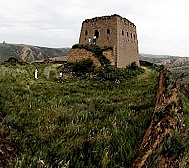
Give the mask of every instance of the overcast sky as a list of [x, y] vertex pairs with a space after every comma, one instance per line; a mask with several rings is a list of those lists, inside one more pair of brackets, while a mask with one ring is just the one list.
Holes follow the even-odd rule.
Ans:
[[74, 44], [78, 44], [82, 21], [98, 16], [117, 14], [128, 19], [136, 25], [139, 45], [139, 52], [149, 54], [159, 54], [179, 56], [189, 56], [189, 1], [185, 0], [108, 0], [0, 0], [0, 44], [4, 41], [8, 43], [24, 44], [28, 44], [40, 46], [61, 48], [66, 47], [70, 47]]

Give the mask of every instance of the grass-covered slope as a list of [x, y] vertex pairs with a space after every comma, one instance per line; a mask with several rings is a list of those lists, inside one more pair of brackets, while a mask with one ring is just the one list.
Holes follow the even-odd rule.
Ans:
[[[136, 153], [137, 147], [139, 146], [146, 129], [148, 128], [152, 111], [154, 106], [154, 99], [157, 88], [157, 71], [149, 68], [142, 70], [138, 67], [136, 70], [128, 69], [118, 70], [128, 78], [120, 81], [102, 80], [99, 78], [78, 78], [64, 75], [64, 82], [59, 84], [55, 72], [48, 80], [43, 77], [43, 72], [47, 69], [57, 69], [51, 64], [47, 65], [38, 65], [39, 75], [38, 81], [34, 79], [34, 75], [35, 65], [0, 66], [0, 103], [1, 115], [3, 118], [0, 123], [1, 131], [1, 138], [6, 139], [17, 144], [20, 148], [20, 153], [15, 161], [10, 162], [12, 167], [36, 167], [41, 164], [50, 167], [98, 167], [129, 167]], [[99, 70], [98, 74], [102, 74], [103, 70]]]
[[180, 96], [183, 106], [183, 111], [185, 124], [184, 128], [185, 128], [187, 134], [186, 134], [184, 138], [182, 137], [186, 142], [185, 147], [185, 152], [183, 156], [182, 160], [180, 164], [181, 166], [179, 167], [189, 167], [189, 76], [188, 69], [189, 71], [189, 66], [178, 66], [180, 67], [176, 67], [170, 68], [170, 72], [169, 76], [170, 80], [170, 88], [172, 87], [176, 87], [179, 91], [180, 92]]

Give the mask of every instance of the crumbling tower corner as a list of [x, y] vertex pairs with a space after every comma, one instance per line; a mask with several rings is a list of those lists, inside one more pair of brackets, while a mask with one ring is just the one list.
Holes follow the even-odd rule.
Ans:
[[[137, 65], [139, 65], [139, 60], [138, 45], [136, 27], [134, 24], [127, 19], [115, 14], [116, 15], [97, 17], [83, 21], [80, 35], [79, 44], [87, 45], [91, 42], [92, 44], [93, 42], [100, 47], [104, 48], [105, 47], [111, 47], [113, 51], [112, 52], [113, 57], [112, 60], [112, 64], [118, 67], [125, 67], [129, 65], [133, 62], [136, 62]], [[93, 41], [94, 36], [95, 40]]]

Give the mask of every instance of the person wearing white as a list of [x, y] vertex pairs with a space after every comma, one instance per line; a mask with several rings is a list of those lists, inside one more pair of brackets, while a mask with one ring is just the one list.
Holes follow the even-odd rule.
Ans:
[[36, 67], [34, 77], [36, 79], [38, 79], [38, 69]]
[[96, 45], [96, 36], [94, 36], [93, 39], [93, 44]]
[[63, 74], [62, 70], [60, 73], [60, 82], [62, 82]]
[[91, 37], [89, 37], [88, 42], [90, 46], [91, 44]]

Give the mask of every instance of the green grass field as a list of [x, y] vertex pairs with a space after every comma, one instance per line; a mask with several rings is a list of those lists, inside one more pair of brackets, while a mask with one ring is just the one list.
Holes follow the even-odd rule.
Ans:
[[[2, 115], [5, 119], [0, 123], [1, 131], [1, 137], [8, 139], [20, 146], [20, 154], [15, 160], [10, 163], [9, 167], [36, 167], [41, 164], [47, 167], [88, 167], [129, 167], [136, 153], [146, 129], [148, 128], [152, 111], [154, 106], [154, 99], [157, 89], [157, 77], [158, 73], [155, 69], [147, 68], [142, 71], [140, 67], [135, 70], [130, 69], [121, 71], [131, 75], [119, 83], [113, 81], [99, 80], [91, 78], [85, 78], [73, 77], [69, 75], [64, 75], [64, 82], [59, 84], [55, 66], [51, 64], [42, 65], [38, 65], [39, 73], [38, 81], [34, 79], [34, 75], [35, 65], [29, 64], [27, 65], [6, 66], [0, 65], [0, 106]], [[53, 70], [48, 80], [43, 76], [43, 72], [49, 69]]]

